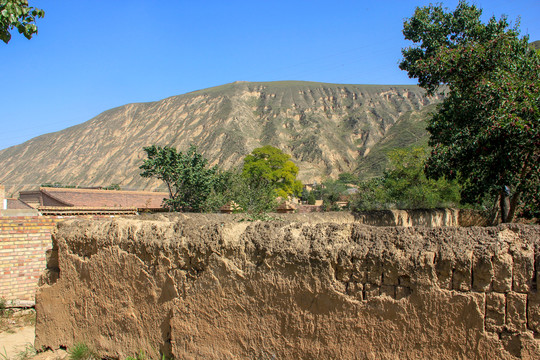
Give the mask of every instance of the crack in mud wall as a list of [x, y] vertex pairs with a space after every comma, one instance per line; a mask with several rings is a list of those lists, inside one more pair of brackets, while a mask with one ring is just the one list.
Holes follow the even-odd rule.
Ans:
[[37, 295], [36, 348], [64, 348], [82, 340], [95, 347], [103, 357], [122, 358], [143, 351], [153, 359], [163, 354], [176, 359], [272, 358], [287, 359], [364, 359], [474, 358], [507, 359], [540, 357], [540, 297], [537, 286], [540, 264], [540, 226], [506, 225], [487, 228], [374, 227], [352, 222], [342, 223], [313, 221], [239, 222], [203, 215], [182, 215], [177, 217], [149, 219], [116, 219], [108, 221], [69, 221], [59, 224], [54, 240], [58, 253], [59, 276], [50, 277], [44, 272]]

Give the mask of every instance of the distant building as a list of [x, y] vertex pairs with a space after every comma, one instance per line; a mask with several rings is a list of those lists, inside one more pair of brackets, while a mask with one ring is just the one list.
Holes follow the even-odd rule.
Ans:
[[169, 194], [165, 192], [133, 191], [69, 188], [41, 187], [37, 190], [25, 191], [20, 191], [18, 200], [27, 206], [36, 209], [43, 215], [90, 215], [94, 214], [105, 215], [121, 215], [134, 214], [147, 211], [163, 211], [162, 207], [163, 199], [168, 198]]
[[20, 200], [15, 198], [7, 198], [5, 199], [6, 203], [6, 209], [9, 210], [20, 210], [33, 209], [33, 208]]
[[29, 206], [23, 202], [17, 199], [11, 198], [6, 198], [5, 189], [4, 185], [0, 185], [0, 216], [34, 216], [39, 215], [37, 210]]

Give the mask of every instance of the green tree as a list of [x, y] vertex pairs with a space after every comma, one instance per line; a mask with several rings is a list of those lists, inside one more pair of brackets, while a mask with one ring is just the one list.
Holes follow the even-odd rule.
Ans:
[[199, 212], [208, 197], [211, 193], [218, 180], [218, 171], [217, 167], [208, 168], [208, 161], [202, 155], [198, 153], [196, 147], [191, 145], [186, 153], [178, 152], [175, 148], [152, 145], [144, 148], [148, 158], [144, 162], [139, 168], [144, 171], [140, 175], [143, 177], [154, 177], [161, 180], [166, 184], [170, 197], [164, 201], [164, 205], [172, 211], [188, 211]]
[[376, 210], [391, 209], [390, 202], [387, 192], [387, 190], [384, 185], [384, 177], [377, 177], [370, 180], [362, 182], [359, 186], [359, 192], [354, 196], [351, 204], [351, 208], [353, 211]]
[[401, 50], [404, 56], [399, 68], [408, 72], [409, 77], [418, 79], [419, 85], [433, 95], [442, 85], [447, 94], [438, 111], [428, 122], [427, 130], [430, 134], [431, 154], [426, 164], [426, 173], [431, 177], [457, 178], [464, 186], [462, 193], [464, 202], [479, 203], [485, 196], [498, 197], [503, 222], [512, 221], [517, 206], [521, 202], [522, 208], [538, 215], [540, 210], [540, 56], [529, 46], [527, 37], [519, 38], [518, 27], [511, 28], [505, 16], [498, 20], [493, 17], [485, 24], [480, 20], [481, 10], [461, 0], [456, 9], [452, 13], [438, 5], [417, 8], [413, 16], [405, 21], [403, 31], [405, 38], [413, 42], [414, 46]]
[[410, 149], [395, 149], [389, 153], [390, 169], [385, 172], [384, 177], [384, 186], [387, 192], [386, 197], [398, 208], [428, 208], [456, 206], [460, 203], [460, 187], [455, 180], [449, 182], [443, 177], [436, 180], [427, 178], [424, 172], [424, 168], [427, 155], [425, 148], [414, 148]]
[[315, 205], [316, 203], [316, 199], [315, 195], [313, 191], [310, 191], [307, 200], [307, 204], [310, 205]]
[[449, 181], [442, 177], [438, 179], [428, 179], [423, 171], [427, 155], [426, 149], [422, 148], [406, 149], [395, 149], [389, 152], [390, 167], [385, 172], [383, 176], [361, 184], [359, 192], [356, 196], [352, 207], [357, 210], [364, 210], [387, 209], [393, 208], [404, 209], [431, 208], [457, 206], [460, 201], [460, 187], [456, 180]]
[[324, 186], [325, 185], [321, 184], [315, 182], [311, 191], [311, 192], [316, 200], [323, 200]]
[[351, 173], [346, 172], [344, 173], [340, 173], [338, 176], [338, 181], [339, 181], [344, 184], [348, 185], [349, 184], [358, 184], [359, 182], [359, 178], [355, 175]]
[[322, 183], [321, 190], [321, 197], [323, 201], [324, 208], [327, 210], [341, 210], [337, 204], [340, 199], [342, 195], [344, 195], [347, 189], [346, 185], [338, 179], [339, 180], [327, 180]]
[[217, 184], [206, 200], [203, 206], [204, 211], [211, 212], [216, 212], [224, 205], [232, 201], [239, 207], [238, 212], [244, 212], [257, 219], [266, 213], [275, 210], [277, 205], [276, 200], [276, 191], [269, 182], [265, 180], [254, 182], [249, 181], [240, 173], [230, 171], [218, 172], [218, 177]]
[[277, 206], [276, 195], [275, 189], [270, 182], [265, 180], [254, 182], [249, 182], [242, 176], [235, 185], [234, 190], [235, 191], [234, 198], [235, 203], [239, 205], [242, 210], [250, 215], [255, 219], [263, 217], [267, 213], [275, 210]]
[[255, 184], [259, 182], [268, 182], [276, 191], [277, 195], [285, 198], [290, 195], [300, 196], [303, 187], [301, 182], [295, 179], [298, 173], [298, 167], [290, 160], [291, 156], [272, 146], [269, 145], [252, 150], [252, 153], [246, 156], [243, 167], [242, 174], [250, 183]]
[[300, 200], [303, 202], [307, 202], [310, 194], [309, 190], [308, 190], [305, 188], [303, 188], [300, 196]]
[[31, 39], [38, 31], [35, 21], [38, 18], [43, 18], [45, 13], [41, 9], [30, 7], [27, 0], [0, 0], [0, 39], [7, 44], [11, 39], [11, 32], [14, 28], [21, 34], [23, 34], [27, 39]]

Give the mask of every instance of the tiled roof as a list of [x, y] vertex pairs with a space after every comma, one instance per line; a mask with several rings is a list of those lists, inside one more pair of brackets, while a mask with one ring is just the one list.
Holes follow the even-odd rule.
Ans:
[[137, 215], [137, 208], [131, 207], [65, 207], [43, 206], [38, 207], [39, 212], [43, 215], [68, 216], [89, 215]]
[[[40, 190], [44, 196], [48, 196], [57, 203], [63, 204], [63, 206], [84, 207], [132, 207], [142, 209], [156, 209], [161, 208], [162, 204], [164, 198], [168, 198], [168, 193], [162, 192], [136, 191], [107, 190], [85, 189], [59, 188], [41, 187]], [[47, 205], [45, 199], [42, 205]]]
[[23, 202], [18, 199], [10, 198], [7, 199], [7, 209], [12, 210], [27, 209], [31, 209], [33, 208]]

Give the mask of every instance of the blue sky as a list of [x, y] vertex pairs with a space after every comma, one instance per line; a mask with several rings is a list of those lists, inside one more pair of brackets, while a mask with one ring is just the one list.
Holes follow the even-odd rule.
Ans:
[[[301, 80], [335, 83], [362, 84], [415, 84], [397, 65], [401, 57], [400, 49], [409, 45], [401, 33], [404, 18], [411, 17], [416, 6], [428, 5], [429, 1], [378, 1], [258, 0], [254, 1], [88, 0], [30, 0], [31, 5], [45, 10], [45, 18], [38, 21], [39, 34], [29, 41], [15, 32], [9, 45], [0, 44], [0, 105], [0, 150], [42, 134], [61, 130], [88, 120], [105, 110], [133, 102], [147, 102], [240, 80], [254, 81]], [[485, 18], [506, 14], [513, 23], [520, 16], [522, 34], [528, 34], [532, 40], [540, 40], [540, 0], [476, 0], [475, 4], [484, 9]], [[445, 6], [454, 9], [457, 1], [442, 1]]]

